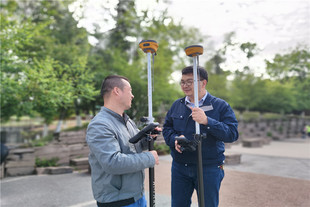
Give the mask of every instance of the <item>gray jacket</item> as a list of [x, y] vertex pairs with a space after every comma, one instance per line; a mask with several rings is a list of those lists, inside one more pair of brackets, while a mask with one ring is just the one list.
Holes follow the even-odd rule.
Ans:
[[92, 189], [95, 200], [101, 203], [108, 203], [130, 199], [134, 199], [136, 201], [141, 198], [144, 192], [144, 169], [152, 167], [155, 165], [155, 160], [153, 156], [150, 152], [141, 152], [147, 145], [147, 141], [143, 143], [141, 141], [136, 144], [129, 143], [129, 139], [135, 135], [139, 131], [134, 122], [125, 114], [123, 118], [118, 114], [105, 107], [102, 107], [100, 112], [92, 119], [87, 129], [86, 140], [90, 149], [89, 162], [91, 167]]

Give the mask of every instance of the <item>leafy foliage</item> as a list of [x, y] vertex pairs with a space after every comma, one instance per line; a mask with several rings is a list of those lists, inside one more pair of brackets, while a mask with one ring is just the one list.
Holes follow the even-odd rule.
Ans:
[[[103, 78], [111, 74], [124, 75], [130, 79], [133, 90], [134, 98], [132, 108], [127, 112], [134, 120], [147, 115], [147, 56], [138, 47], [138, 43], [144, 39], [157, 40], [159, 46], [153, 67], [153, 113], [157, 121], [161, 121], [173, 101], [183, 95], [178, 84], [172, 81], [172, 73], [180, 71], [185, 66], [191, 64], [190, 59], [185, 55], [184, 48], [190, 45], [202, 43], [207, 37], [203, 36], [197, 28], [184, 27], [181, 22], [175, 22], [173, 18], [167, 14], [167, 10], [157, 11], [160, 15], [154, 16], [152, 10], [146, 10], [138, 14], [134, 0], [119, 0], [116, 8], [104, 9], [115, 20], [115, 28], [101, 33], [99, 24], [95, 25], [96, 31], [91, 34], [84, 28], [79, 27], [78, 23], [84, 18], [77, 19], [73, 18], [74, 14], [68, 11], [68, 6], [74, 1], [23, 1], [11, 0], [1, 2], [1, 72], [1, 121], [7, 121], [11, 116], [38, 115], [44, 117], [44, 122], [48, 124], [53, 120], [62, 116], [79, 115], [83, 109], [86, 113], [95, 113], [104, 102], [99, 94]], [[249, 61], [259, 53], [258, 44], [251, 42], [237, 43], [233, 41], [233, 32], [228, 34], [221, 47], [217, 49], [205, 65], [209, 75], [207, 89], [210, 93], [226, 100], [236, 109], [243, 110], [256, 110], [262, 112], [298, 113], [310, 110], [310, 79], [309, 75], [310, 61], [310, 54], [308, 46], [300, 46], [285, 54], [277, 54], [272, 61], [266, 61], [267, 71], [270, 78], [256, 77], [251, 67], [247, 65], [242, 68], [231, 68], [232, 72], [222, 69], [231, 48], [240, 50]], [[90, 45], [88, 41], [89, 36], [96, 38], [98, 42], [94, 45]], [[233, 81], [227, 78], [233, 76]]]
[[298, 47], [291, 52], [283, 55], [278, 54], [274, 57], [273, 61], [266, 61], [267, 65], [267, 70], [268, 74], [282, 85], [286, 85], [287, 89], [284, 93], [282, 90], [283, 95], [290, 96], [293, 101], [291, 102], [289, 111], [303, 111], [310, 110], [310, 52], [309, 48], [305, 46], [306, 47]]
[[50, 158], [52, 159], [41, 159], [37, 157], [36, 158], [35, 163], [36, 167], [53, 167], [58, 166], [57, 163], [59, 159], [58, 157]]
[[[2, 90], [1, 107], [2, 115], [0, 120], [7, 121], [11, 115], [15, 115], [19, 116], [26, 115], [32, 115], [35, 111], [45, 118], [45, 123], [49, 124], [57, 115], [61, 111], [68, 110], [73, 107], [78, 111], [77, 99], [81, 99], [92, 100], [94, 95], [97, 91], [93, 88], [92, 79], [93, 76], [86, 67], [89, 45], [87, 37], [87, 33], [85, 29], [77, 27], [77, 23], [67, 9], [67, 2], [54, 1], [26, 2], [20, 2], [10, 1], [2, 6], [7, 9], [2, 18], [1, 24], [2, 28], [1, 37], [3, 44], [4, 57], [1, 61], [2, 70], [1, 75]], [[22, 13], [26, 7], [29, 11], [26, 15]], [[21, 13], [24, 15], [18, 16]]]

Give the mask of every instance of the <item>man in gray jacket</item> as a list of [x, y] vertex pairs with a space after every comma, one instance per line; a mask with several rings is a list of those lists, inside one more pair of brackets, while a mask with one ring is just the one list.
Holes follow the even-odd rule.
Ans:
[[144, 196], [144, 169], [152, 167], [159, 163], [157, 151], [143, 151], [147, 146], [147, 142], [143, 139], [139, 142], [135, 144], [129, 143], [129, 139], [139, 132], [135, 124], [123, 111], [130, 109], [132, 100], [134, 98], [129, 81], [126, 77], [113, 75], [107, 77], [103, 82], [101, 90], [101, 94], [104, 100], [104, 105], [99, 112], [91, 121], [87, 129], [86, 140], [90, 149], [89, 160], [91, 168], [92, 188], [94, 197], [97, 202], [98, 207], [111, 207], [128, 206], [147, 207], [146, 200]]

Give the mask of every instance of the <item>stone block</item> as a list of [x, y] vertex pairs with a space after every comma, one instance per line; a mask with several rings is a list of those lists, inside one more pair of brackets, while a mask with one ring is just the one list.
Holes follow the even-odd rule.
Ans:
[[9, 154], [5, 162], [5, 176], [16, 176], [33, 174], [34, 173], [35, 163], [34, 149], [32, 148], [27, 148], [23, 149], [16, 149], [10, 150]]
[[35, 170], [37, 175], [48, 174], [49, 174], [49, 170], [48, 167], [36, 167], [36, 169]]
[[68, 166], [58, 166], [56, 167], [42, 167], [36, 168], [36, 174], [40, 175], [41, 174], [51, 174], [49, 175], [62, 174], [71, 173], [73, 172], [73, 168]]
[[57, 157], [59, 160], [57, 162], [58, 165], [69, 165], [69, 156], [70, 150], [67, 146], [59, 145], [45, 145], [47, 146], [40, 147], [36, 147], [35, 150], [35, 157], [37, 157], [41, 159], [51, 159]]
[[225, 164], [229, 165], [233, 165], [240, 164], [241, 162], [241, 154], [239, 153], [229, 153], [225, 152]]
[[242, 146], [244, 147], [248, 147], [252, 148], [257, 147], [261, 147], [263, 143], [263, 139], [261, 138], [246, 138], [248, 139], [243, 139], [242, 142]]
[[78, 158], [72, 159], [70, 160], [70, 164], [75, 166], [80, 165], [86, 165], [90, 162], [88, 162], [88, 158], [86, 157], [82, 158]]
[[263, 142], [263, 146], [264, 145], [270, 144], [270, 143], [272, 139], [271, 137], [264, 137], [262, 141]]
[[2, 163], [0, 167], [0, 179], [4, 178], [4, 170], [5, 166], [4, 168], [4, 163]]
[[20, 149], [16, 149], [10, 150], [11, 155], [12, 154], [21, 154], [34, 153], [34, 149], [32, 148], [18, 148]]
[[70, 161], [70, 165], [76, 170], [84, 170], [89, 168], [89, 166], [88, 157], [83, 157], [85, 158], [79, 158], [71, 159]]
[[9, 161], [6, 161], [5, 167], [7, 168], [22, 167], [34, 167], [35, 165], [35, 159], [33, 155], [33, 159], [29, 160], [25, 160], [11, 161], [7, 160]]
[[89, 165], [80, 165], [76, 166], [72, 166], [72, 168], [76, 171], [84, 170], [88, 170], [89, 169]]
[[68, 146], [70, 150], [70, 159], [82, 157], [88, 157], [89, 151], [89, 147], [87, 145], [83, 144], [73, 144], [75, 145], [70, 145]]
[[281, 140], [285, 138], [284, 134], [273, 132], [272, 133], [272, 139], [278, 141], [276, 140]]
[[49, 171], [49, 174], [61, 174], [72, 173], [73, 171], [72, 167], [66, 166], [62, 166], [60, 167], [48, 167]]
[[84, 130], [82, 131], [77, 131], [65, 132], [61, 132], [59, 138], [58, 138], [60, 143], [69, 145], [71, 144], [86, 143], [85, 137], [86, 139], [86, 131]]
[[20, 167], [6, 168], [6, 176], [14, 176], [29, 175], [34, 174], [35, 170], [35, 167], [33, 166], [31, 167]]
[[225, 149], [227, 149], [231, 148], [232, 144], [233, 143], [224, 143], [225, 145]]

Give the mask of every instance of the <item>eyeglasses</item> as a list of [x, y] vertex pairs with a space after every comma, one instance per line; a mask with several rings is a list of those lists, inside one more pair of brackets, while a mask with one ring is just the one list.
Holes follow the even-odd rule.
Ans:
[[[189, 87], [190, 86], [193, 84], [194, 80], [190, 79], [185, 81], [180, 81], [179, 85], [180, 84], [183, 88], [185, 85]], [[203, 80], [199, 80], [197, 81], [201, 81]]]

